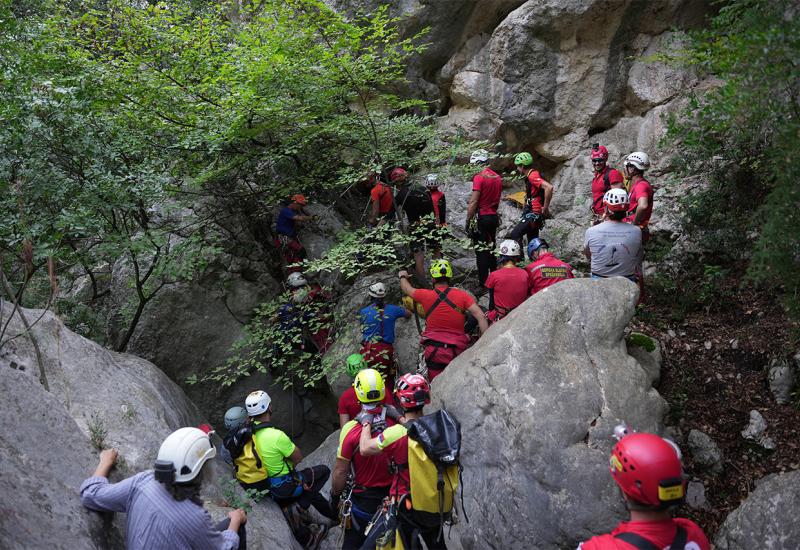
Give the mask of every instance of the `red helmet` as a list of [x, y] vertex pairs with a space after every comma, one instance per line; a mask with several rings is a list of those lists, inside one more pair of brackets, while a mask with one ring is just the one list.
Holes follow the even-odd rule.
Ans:
[[390, 181], [393, 182], [401, 179], [405, 179], [407, 176], [407, 172], [403, 168], [397, 167], [390, 172]]
[[414, 409], [430, 403], [430, 386], [426, 379], [420, 374], [404, 374], [396, 381], [394, 394], [397, 398], [401, 406], [405, 409]]
[[624, 494], [637, 503], [655, 507], [666, 507], [682, 503], [685, 493], [685, 485], [679, 451], [676, 445], [654, 434], [646, 433], [634, 433], [624, 437], [615, 445], [610, 458], [610, 470], [613, 478]]
[[607, 160], [609, 155], [607, 148], [598, 144], [595, 144], [592, 149], [591, 156], [592, 160], [598, 159]]

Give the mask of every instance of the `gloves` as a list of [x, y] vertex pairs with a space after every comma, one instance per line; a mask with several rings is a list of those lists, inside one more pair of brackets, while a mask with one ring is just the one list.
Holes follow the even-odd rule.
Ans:
[[386, 417], [387, 417], [399, 422], [399, 420], [403, 415], [397, 408], [391, 405], [385, 405], [386, 413]]
[[371, 413], [362, 410], [355, 418], [359, 425], [363, 425], [365, 422], [372, 423], [372, 420], [373, 416]]

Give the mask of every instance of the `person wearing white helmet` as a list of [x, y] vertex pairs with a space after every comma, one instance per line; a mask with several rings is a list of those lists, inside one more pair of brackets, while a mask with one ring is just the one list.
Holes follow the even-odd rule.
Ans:
[[498, 269], [492, 272], [487, 279], [485, 285], [489, 292], [489, 309], [486, 315], [490, 323], [498, 321], [524, 302], [527, 298], [529, 293], [529, 281], [528, 274], [524, 269], [517, 267], [516, 263], [523, 259], [519, 243], [515, 240], [507, 239], [502, 242], [498, 249]]
[[207, 432], [197, 428], [185, 427], [170, 434], [160, 446], [153, 470], [147, 470], [114, 484], [109, 483], [108, 476], [119, 458], [116, 449], [104, 449], [100, 454], [100, 461], [92, 477], [86, 479], [80, 487], [81, 504], [89, 509], [104, 512], [126, 512], [126, 550], [188, 550], [198, 548], [208, 548], [232, 550], [246, 548], [244, 525], [248, 519], [244, 510], [238, 509], [229, 512], [228, 519], [215, 525], [199, 499], [204, 465], [217, 454]]
[[[332, 508], [330, 503], [320, 492], [330, 475], [330, 469], [323, 464], [296, 471], [295, 466], [303, 460], [303, 453], [291, 440], [287, 434], [272, 424], [273, 410], [271, 397], [264, 390], [256, 390], [247, 396], [245, 406], [252, 423], [252, 440], [266, 474], [266, 480], [248, 486], [257, 490], [268, 490], [270, 497], [283, 508], [290, 508], [295, 504], [305, 511], [312, 505], [324, 516], [334, 521], [338, 521], [338, 513]], [[297, 541], [307, 547], [314, 547], [324, 536], [328, 526], [321, 525], [318, 529], [313, 529], [301, 522], [290, 523]]]
[[368, 367], [378, 370], [387, 380], [393, 384], [396, 376], [396, 367], [394, 357], [395, 325], [398, 319], [410, 318], [411, 314], [406, 308], [391, 304], [385, 304], [386, 286], [381, 282], [377, 282], [369, 286], [368, 293], [371, 303], [359, 311], [359, 320], [362, 334], [360, 354], [364, 357]]
[[496, 262], [493, 255], [495, 246], [497, 229], [499, 225], [498, 211], [502, 188], [502, 178], [488, 165], [489, 157], [488, 151], [480, 149], [473, 152], [470, 158], [470, 164], [483, 167], [481, 171], [474, 175], [472, 181], [472, 192], [468, 203], [465, 227], [465, 232], [471, 237], [475, 250], [479, 284], [484, 284], [490, 272], [496, 268]]
[[425, 179], [425, 186], [414, 183], [409, 179], [400, 180], [395, 200], [397, 207], [403, 211], [407, 217], [409, 232], [411, 239], [410, 245], [414, 258], [415, 266], [418, 276], [424, 278], [424, 265], [425, 251], [429, 250], [434, 258], [438, 258], [440, 254], [441, 243], [439, 226], [444, 223], [446, 209], [444, 194], [436, 188], [436, 174], [429, 174]]
[[643, 233], [643, 244], [649, 239], [649, 232], [648, 227], [653, 208], [653, 198], [654, 192], [652, 186], [644, 177], [644, 173], [650, 166], [649, 156], [643, 152], [634, 152], [627, 157], [624, 163], [626, 174], [631, 182], [628, 212], [624, 221], [639, 226]]
[[636, 272], [641, 260], [642, 250], [642, 233], [638, 226], [628, 224], [623, 221], [628, 209], [629, 201], [628, 195], [624, 189], [611, 189], [604, 195], [605, 215], [605, 221], [586, 230], [584, 241], [584, 253], [591, 261], [591, 278], [604, 278], [618, 276], [622, 276], [636, 282]]
[[298, 347], [303, 350], [308, 349], [324, 354], [327, 350], [331, 343], [330, 334], [330, 326], [332, 319], [329, 311], [330, 307], [330, 296], [318, 283], [310, 284], [301, 272], [294, 272], [287, 277], [286, 284], [291, 294], [291, 300], [281, 306], [277, 313], [280, 326], [289, 341], [293, 342], [292, 347]]

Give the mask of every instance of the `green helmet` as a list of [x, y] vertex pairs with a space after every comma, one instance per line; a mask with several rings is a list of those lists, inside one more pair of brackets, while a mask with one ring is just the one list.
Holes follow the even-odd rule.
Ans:
[[433, 279], [444, 277], [448, 278], [452, 278], [453, 274], [452, 268], [450, 263], [446, 260], [442, 259], [432, 261], [430, 268], [430, 274]]
[[346, 369], [349, 375], [355, 377], [358, 373], [358, 372], [367, 367], [366, 361], [362, 355], [356, 353], [351, 355], [347, 357], [346, 362]]
[[516, 164], [514, 165], [529, 166], [533, 164], [533, 158], [531, 154], [527, 152], [521, 152], [515, 156], [514, 163]]

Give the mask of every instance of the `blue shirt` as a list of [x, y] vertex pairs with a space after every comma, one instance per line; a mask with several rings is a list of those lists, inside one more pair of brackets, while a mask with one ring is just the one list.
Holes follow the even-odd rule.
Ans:
[[395, 339], [395, 323], [397, 319], [405, 317], [406, 312], [405, 308], [390, 304], [385, 306], [383, 313], [383, 330], [381, 335], [381, 329], [380, 314], [378, 308], [372, 304], [360, 310], [359, 314], [362, 331], [362, 341], [382, 341], [386, 343], [393, 344]]
[[288, 206], [281, 209], [276, 224], [276, 229], [277, 233], [291, 237], [296, 237], [297, 234], [295, 226], [294, 217], [298, 214]]
[[231, 530], [219, 531], [207, 511], [201, 506], [190, 500], [176, 501], [162, 484], [155, 480], [151, 469], [113, 484], [104, 477], [89, 477], [80, 487], [81, 503], [88, 508], [99, 511], [127, 512], [126, 550], [235, 550], [239, 545], [239, 535]]

